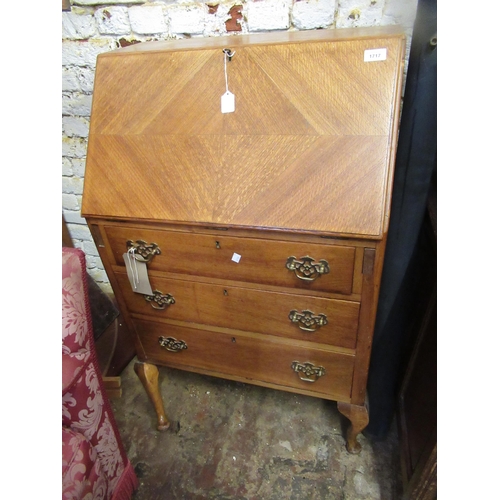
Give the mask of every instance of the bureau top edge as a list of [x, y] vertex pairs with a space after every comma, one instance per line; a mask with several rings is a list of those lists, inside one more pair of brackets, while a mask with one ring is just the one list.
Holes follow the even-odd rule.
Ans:
[[183, 50], [195, 50], [230, 46], [234, 48], [252, 45], [267, 45], [289, 43], [297, 43], [315, 41], [333, 42], [353, 39], [374, 38], [398, 38], [405, 39], [404, 29], [398, 25], [360, 28], [324, 29], [313, 30], [269, 32], [245, 34], [225, 35], [214, 37], [199, 37], [170, 40], [142, 42], [97, 55], [98, 59], [125, 55], [129, 56], [134, 53], [139, 54], [146, 52], [157, 52]]
[[291, 235], [320, 238], [326, 242], [330, 240], [345, 240], [372, 241], [375, 243], [384, 239], [385, 234], [374, 235], [368, 234], [358, 234], [343, 232], [316, 231], [305, 229], [296, 229], [272, 227], [220, 224], [207, 222], [192, 222], [151, 219], [129, 218], [107, 216], [103, 214], [99, 215], [81, 212], [81, 215], [89, 224], [108, 223], [121, 225], [126, 224], [140, 225], [154, 229], [171, 229], [183, 231], [216, 231], [233, 233], [238, 232], [242, 234], [254, 234], [262, 237], [266, 234], [275, 236], [284, 235]]

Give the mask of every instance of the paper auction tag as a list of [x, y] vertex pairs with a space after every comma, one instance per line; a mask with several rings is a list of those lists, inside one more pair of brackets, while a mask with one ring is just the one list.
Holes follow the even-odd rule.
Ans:
[[128, 277], [133, 291], [137, 293], [148, 295], [154, 295], [149, 281], [147, 270], [147, 265], [145, 262], [137, 261], [132, 254], [128, 252], [123, 254], [123, 258], [125, 263]]
[[230, 113], [235, 111], [235, 96], [230, 91], [226, 91], [221, 97], [221, 112], [224, 113]]

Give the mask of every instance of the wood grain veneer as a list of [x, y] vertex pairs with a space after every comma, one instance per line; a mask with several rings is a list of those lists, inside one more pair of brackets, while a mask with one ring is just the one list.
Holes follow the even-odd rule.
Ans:
[[[388, 178], [393, 115], [398, 106], [396, 91], [402, 57], [402, 37], [319, 42], [240, 46], [228, 69], [230, 88], [237, 98], [236, 112], [224, 114], [220, 112], [220, 97], [225, 89], [222, 51], [217, 49], [133, 52], [136, 57], [107, 54], [99, 60], [96, 73], [87, 159], [88, 170], [85, 178], [88, 194], [83, 201], [83, 215], [236, 225], [251, 227], [279, 227], [294, 230], [305, 229], [350, 235], [381, 236]], [[387, 47], [387, 60], [375, 63], [365, 63], [363, 57], [365, 49]]]

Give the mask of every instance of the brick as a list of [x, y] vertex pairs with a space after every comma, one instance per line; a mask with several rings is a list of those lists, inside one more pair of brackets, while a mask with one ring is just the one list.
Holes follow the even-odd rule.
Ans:
[[233, 32], [242, 31], [243, 13], [243, 5], [235, 5], [230, 8], [228, 13], [229, 19], [225, 21], [226, 32]]
[[409, 29], [413, 28], [414, 21], [416, 16], [417, 0], [386, 0], [381, 24], [384, 25], [391, 25], [396, 24], [401, 26], [408, 30]]
[[63, 193], [68, 194], [77, 194], [81, 195], [83, 192], [83, 187], [84, 183], [83, 179], [76, 177], [62, 177], [62, 189]]
[[101, 34], [116, 35], [125, 35], [130, 34], [131, 30], [128, 14], [128, 8], [121, 6], [112, 6], [103, 8], [97, 9], [94, 15], [97, 23], [97, 28]]
[[62, 99], [62, 114], [65, 115], [75, 116], [90, 117], [92, 100], [92, 95], [85, 94], [79, 93], [69, 93], [67, 94], [63, 94]]
[[74, 247], [79, 249], [83, 250], [83, 242], [81, 241], [72, 239], [72, 240]]
[[139, 43], [140, 43], [145, 40], [143, 40], [139, 39], [134, 36], [130, 36], [126, 38], [125, 37], [121, 37], [118, 41], [120, 47], [125, 47]]
[[180, 34], [184, 33], [189, 34], [201, 34], [204, 32], [205, 22], [205, 17], [208, 13], [208, 8], [204, 5], [172, 5], [167, 7], [167, 15], [169, 20], [170, 30], [171, 33]]
[[205, 10], [203, 24], [203, 36], [212, 36], [220, 34], [227, 34], [226, 22], [232, 20], [228, 10], [234, 5], [231, 3], [215, 3], [207, 4], [208, 11], [206, 8]]
[[63, 129], [63, 133], [70, 137], [88, 137], [89, 127], [89, 120], [83, 117], [67, 116], [63, 116], [62, 121]]
[[309, 29], [326, 28], [332, 25], [334, 21], [336, 6], [336, 0], [301, 0], [295, 2], [292, 11], [292, 24], [298, 29], [305, 30]]
[[85, 168], [86, 164], [86, 160], [83, 158], [73, 158], [71, 159], [73, 175], [74, 175], [78, 177], [84, 178]]
[[[103, 268], [103, 265], [101, 260], [99, 256], [91, 255], [87, 253], [86, 254], [87, 269], [92, 269], [96, 268], [100, 270], [104, 269]], [[85, 244], [91, 243], [89, 242], [84, 242], [83, 248], [84, 247], [85, 249]]]
[[69, 158], [63, 157], [62, 160], [62, 174], [63, 176], [67, 176], [69, 177], [73, 175], [73, 168], [71, 160]]
[[93, 91], [94, 77], [95, 73], [92, 68], [75, 66], [67, 66], [62, 69], [62, 92], [74, 91], [77, 92], [90, 93]]
[[78, 66], [87, 66], [95, 68], [96, 60], [98, 54], [119, 48], [116, 40], [109, 38], [100, 38], [98, 39], [91, 39], [87, 41], [75, 41], [63, 40], [62, 47], [62, 65], [65, 66], [73, 65]]
[[62, 144], [62, 155], [71, 158], [85, 158], [87, 150], [87, 143], [86, 139], [82, 138], [73, 138], [63, 137]]
[[96, 268], [98, 267], [95, 267], [91, 268], [87, 268], [89, 275], [93, 278], [96, 283], [105, 282], [109, 282], [109, 281], [105, 272], [104, 269]]
[[76, 67], [76, 75], [79, 81], [82, 92], [92, 92], [93, 90], [95, 72], [93, 68], [80, 67]]
[[136, 4], [141, 4], [146, 3], [147, 0], [72, 0], [72, 5], [91, 6], [104, 5], [125, 4], [129, 5]]
[[[83, 242], [83, 251], [84, 251], [86, 255], [97, 256], [99, 256], [98, 250], [94, 242], [92, 241], [87, 241]], [[102, 264], [101, 262], [101, 266], [102, 268]]]
[[80, 82], [75, 71], [75, 68], [71, 68], [63, 67], [62, 72], [62, 92], [69, 91], [81, 91], [81, 87]]
[[254, 31], [283, 30], [290, 28], [290, 16], [292, 0], [258, 0], [256, 1], [251, 1], [246, 4], [246, 16], [248, 23], [248, 31]]
[[70, 235], [73, 240], [89, 241], [93, 241], [89, 228], [85, 225], [71, 223], [67, 223], [67, 228]]
[[381, 24], [383, 10], [385, 4], [385, 0], [339, 0], [336, 24], [336, 28], [351, 28], [358, 27], [377, 26]]
[[76, 195], [63, 193], [62, 196], [62, 208], [66, 210], [80, 210], [80, 206]]
[[82, 226], [87, 227], [85, 219], [81, 217], [81, 215], [80, 211], [63, 211], [64, 218], [67, 224], [73, 224]]
[[96, 34], [96, 23], [92, 15], [80, 15], [73, 12], [62, 12], [62, 39], [71, 39], [75, 40], [80, 39], [88, 39]]
[[156, 5], [152, 6], [134, 6], [129, 8], [129, 18], [132, 31], [139, 34], [157, 34], [166, 33], [168, 30], [162, 6]]

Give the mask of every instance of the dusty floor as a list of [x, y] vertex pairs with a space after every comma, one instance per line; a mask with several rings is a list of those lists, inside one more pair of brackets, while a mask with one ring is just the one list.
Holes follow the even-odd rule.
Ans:
[[162, 433], [156, 431], [154, 410], [133, 369], [134, 359], [121, 374], [123, 394], [121, 398], [112, 400], [115, 416], [129, 457], [139, 478], [140, 485], [133, 500], [215, 499], [222, 500], [277, 500], [281, 499], [312, 500], [342, 499], [347, 500], [397, 500], [401, 495], [398, 442], [395, 429], [384, 442], [372, 442], [361, 434], [359, 440], [364, 450], [358, 455], [351, 455], [346, 451], [343, 433], [347, 421], [338, 412], [334, 402], [164, 368], [160, 368], [160, 385], [168, 417], [173, 423], [172, 430]]

